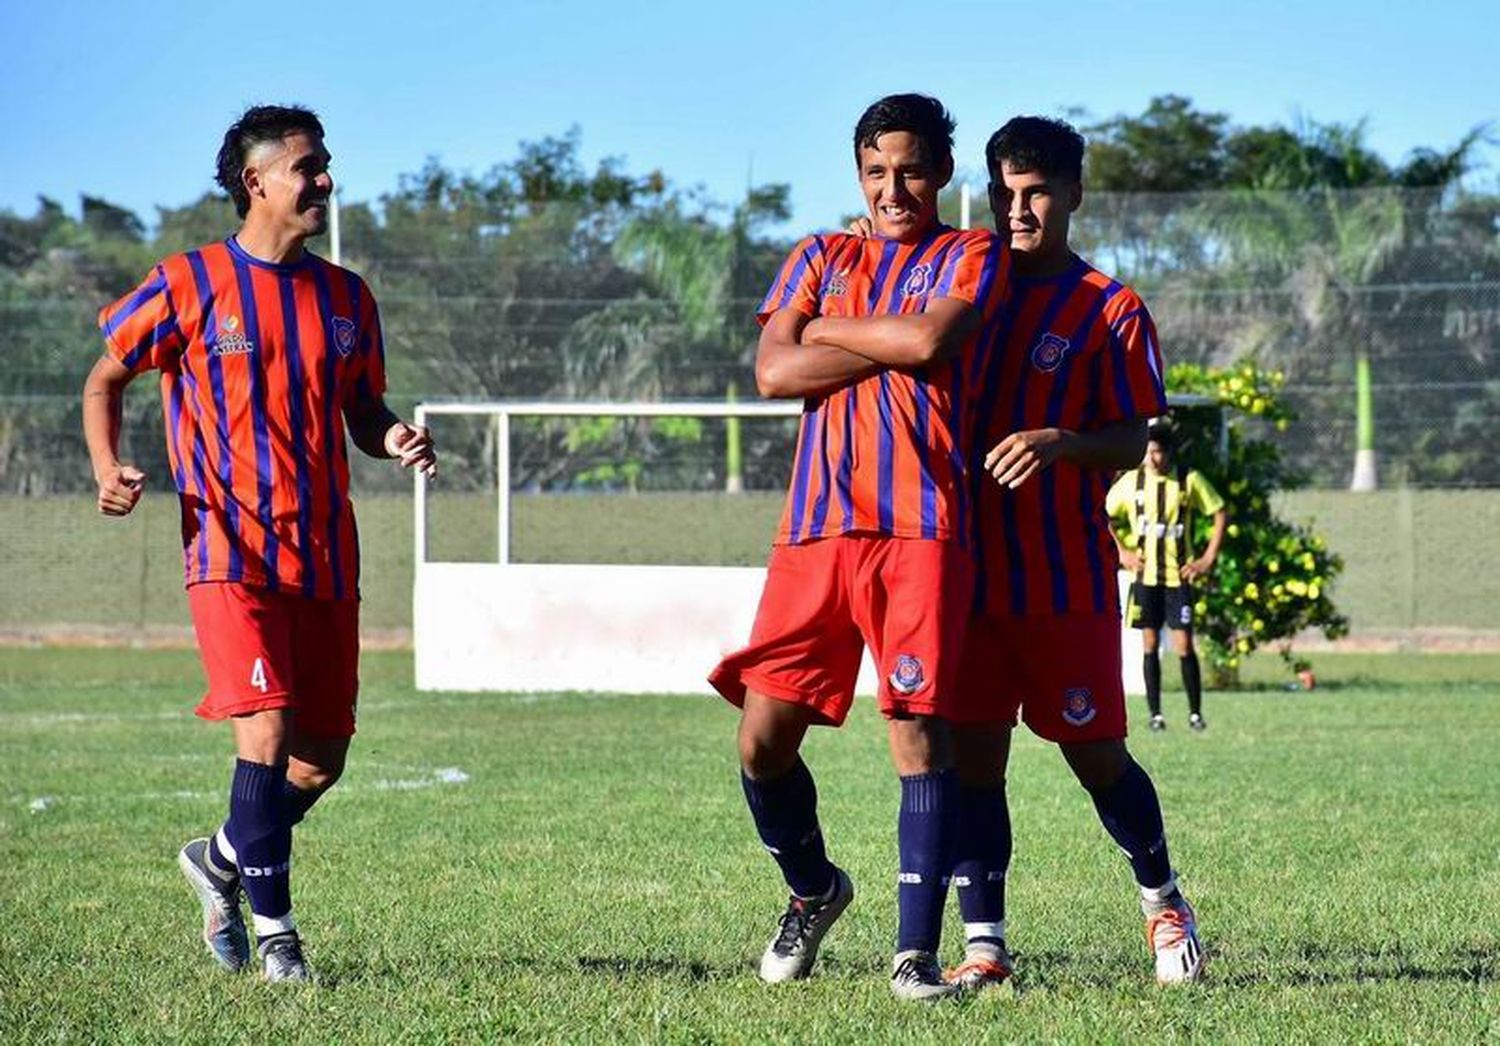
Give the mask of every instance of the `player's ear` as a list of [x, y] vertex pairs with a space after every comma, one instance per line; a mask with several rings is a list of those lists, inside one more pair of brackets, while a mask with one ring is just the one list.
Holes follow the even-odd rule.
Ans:
[[247, 163], [242, 169], [241, 174], [242, 185], [251, 199], [264, 197], [264, 191], [262, 173], [256, 166]]
[[940, 189], [947, 186], [953, 177], [954, 171], [954, 161], [951, 154], [939, 165], [937, 172], [939, 187]]
[[1076, 212], [1081, 205], [1083, 197], [1083, 186], [1081, 181], [1074, 181], [1069, 189], [1068, 198], [1068, 209], [1069, 213]]

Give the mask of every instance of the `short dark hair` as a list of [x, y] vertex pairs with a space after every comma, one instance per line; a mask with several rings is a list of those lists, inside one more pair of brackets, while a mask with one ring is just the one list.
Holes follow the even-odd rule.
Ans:
[[1175, 432], [1167, 423], [1160, 422], [1149, 425], [1147, 432], [1147, 443], [1157, 443], [1165, 452], [1175, 453], [1177, 441]]
[[951, 163], [955, 121], [941, 102], [934, 97], [913, 93], [887, 95], [869, 106], [863, 113], [854, 130], [853, 143], [856, 162], [860, 160], [860, 148], [873, 148], [881, 135], [893, 132], [909, 132], [921, 141], [928, 161], [940, 167]]
[[249, 108], [225, 132], [217, 157], [215, 180], [229, 195], [240, 218], [248, 214], [250, 206], [249, 196], [243, 185], [242, 176], [247, 156], [257, 145], [280, 141], [290, 134], [300, 132], [323, 137], [324, 130], [314, 111], [303, 107], [262, 105]]
[[1007, 165], [1019, 173], [1039, 172], [1047, 177], [1064, 177], [1081, 182], [1085, 140], [1076, 129], [1065, 121], [1035, 116], [1022, 116], [1011, 119], [992, 135], [986, 146], [985, 154], [988, 171], [993, 176], [1002, 171], [1002, 165]]

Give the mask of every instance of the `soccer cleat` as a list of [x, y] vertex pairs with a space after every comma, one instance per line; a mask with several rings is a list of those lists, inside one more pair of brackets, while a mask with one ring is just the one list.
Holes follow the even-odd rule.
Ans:
[[203, 918], [203, 938], [213, 959], [229, 971], [236, 972], [244, 968], [250, 961], [248, 936], [239, 904], [239, 883], [225, 884], [208, 868], [206, 852], [208, 841], [205, 837], [189, 841], [180, 851], [178, 857], [179, 867], [200, 902]]
[[311, 981], [311, 974], [302, 953], [300, 938], [295, 932], [275, 934], [259, 943], [259, 951], [263, 965], [263, 977], [268, 982], [297, 981]]
[[945, 979], [940, 965], [933, 953], [914, 950], [900, 952], [895, 956], [891, 981], [891, 992], [899, 999], [910, 1001], [936, 1001], [958, 995], [962, 990], [961, 986]]
[[854, 889], [852, 882], [845, 872], [834, 867], [835, 878], [831, 896], [826, 900], [807, 899], [793, 896], [780, 920], [778, 930], [762, 955], [759, 970], [760, 978], [768, 983], [778, 983], [807, 977], [813, 967], [821, 940], [853, 899]]
[[1001, 985], [1012, 976], [1014, 968], [1013, 960], [1003, 944], [969, 949], [963, 962], [956, 967], [945, 972], [944, 977], [951, 984], [957, 985], [964, 992], [977, 992], [989, 987]]
[[1149, 722], [1149, 729], [1152, 731], [1164, 731], [1167, 725], [1164, 717], [1161, 714], [1151, 715]]
[[1167, 902], [1168, 907], [1148, 917], [1146, 929], [1148, 943], [1155, 953], [1156, 977], [1159, 984], [1165, 985], [1191, 982], [1200, 979], [1205, 959], [1196, 931], [1196, 921], [1192, 907], [1180, 893]]
[[1206, 722], [1200, 714], [1190, 714], [1189, 725], [1192, 730], [1200, 732], [1206, 730]]

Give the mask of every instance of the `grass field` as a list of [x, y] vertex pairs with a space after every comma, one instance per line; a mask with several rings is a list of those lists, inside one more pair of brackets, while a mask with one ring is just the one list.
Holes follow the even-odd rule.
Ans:
[[1017, 990], [927, 1009], [891, 1000], [885, 982], [893, 931], [895, 782], [887, 767], [880, 721], [863, 701], [843, 732], [816, 731], [807, 745], [833, 855], [851, 871], [861, 894], [831, 937], [812, 981], [773, 989], [758, 983], [752, 965], [785, 898], [770, 861], [755, 842], [735, 776], [732, 711], [712, 698], [416, 694], [405, 655], [367, 655], [359, 734], [347, 779], [297, 832], [296, 898], [319, 984], [275, 989], [213, 968], [196, 937], [197, 911], [173, 864], [177, 846], [221, 817], [230, 762], [227, 733], [186, 713], [200, 677], [190, 652], [0, 650], [0, 1033], [6, 1041], [336, 1042], [549, 1040], [778, 1041], [1500, 1041], [1500, 776], [1493, 771], [1500, 728], [1500, 657], [1320, 658], [1321, 688], [1309, 694], [1274, 689], [1275, 665], [1251, 663], [1265, 690], [1208, 697], [1209, 732], [1189, 735], [1181, 694], [1168, 694], [1172, 729], [1132, 740], [1163, 796], [1175, 862], [1198, 909], [1211, 962], [1209, 982], [1187, 990], [1156, 989], [1126, 868], [1053, 750], [1021, 735], [1010, 775], [1017, 848], [1009, 887], [1011, 942], [1020, 959]]

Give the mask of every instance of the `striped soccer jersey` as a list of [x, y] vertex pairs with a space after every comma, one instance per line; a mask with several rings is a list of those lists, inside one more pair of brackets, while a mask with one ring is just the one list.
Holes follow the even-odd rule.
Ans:
[[355, 521], [348, 495], [349, 475], [343, 409], [384, 395], [385, 380], [382, 337], [375, 301], [360, 276], [307, 253], [297, 263], [275, 264], [253, 258], [232, 238], [163, 259], [137, 288], [99, 313], [107, 353], [135, 373], [159, 370], [170, 467], [180, 501], [186, 584], [226, 580], [314, 598], [348, 599], [358, 596], [358, 553]]
[[[1085, 430], [1128, 419], [1159, 415], [1167, 409], [1155, 324], [1137, 293], [1076, 257], [1064, 273], [1043, 279], [1016, 279], [999, 324], [997, 348], [990, 355], [979, 395], [979, 410], [987, 425], [975, 451], [978, 459], [1010, 433], [1049, 427]], [[1118, 612], [1115, 577], [1119, 564], [1104, 505], [1111, 474], [1059, 460], [1014, 490], [1001, 488], [981, 467], [973, 470], [978, 509], [975, 516], [979, 571], [975, 609], [993, 615], [1095, 613]]]
[[952, 296], [980, 308], [982, 324], [953, 355], [918, 371], [889, 369], [805, 402], [788, 495], [774, 542], [794, 545], [826, 537], [855, 533], [914, 538], [967, 540], [969, 503], [964, 467], [974, 434], [974, 391], [1009, 277], [1009, 248], [986, 230], [959, 231], [941, 225], [916, 244], [835, 234], [806, 237], [789, 255], [758, 312], [762, 324], [779, 309], [791, 308], [810, 316], [854, 317], [921, 313], [932, 300]]
[[1128, 517], [1130, 525], [1127, 544], [1139, 551], [1142, 558], [1140, 581], [1145, 585], [1175, 588], [1181, 584], [1180, 567], [1192, 559], [1192, 513], [1196, 511], [1210, 517], [1224, 507], [1223, 497], [1198, 470], [1189, 470], [1184, 474], [1164, 474], [1142, 467], [1123, 474], [1109, 490], [1106, 507], [1111, 516]]

